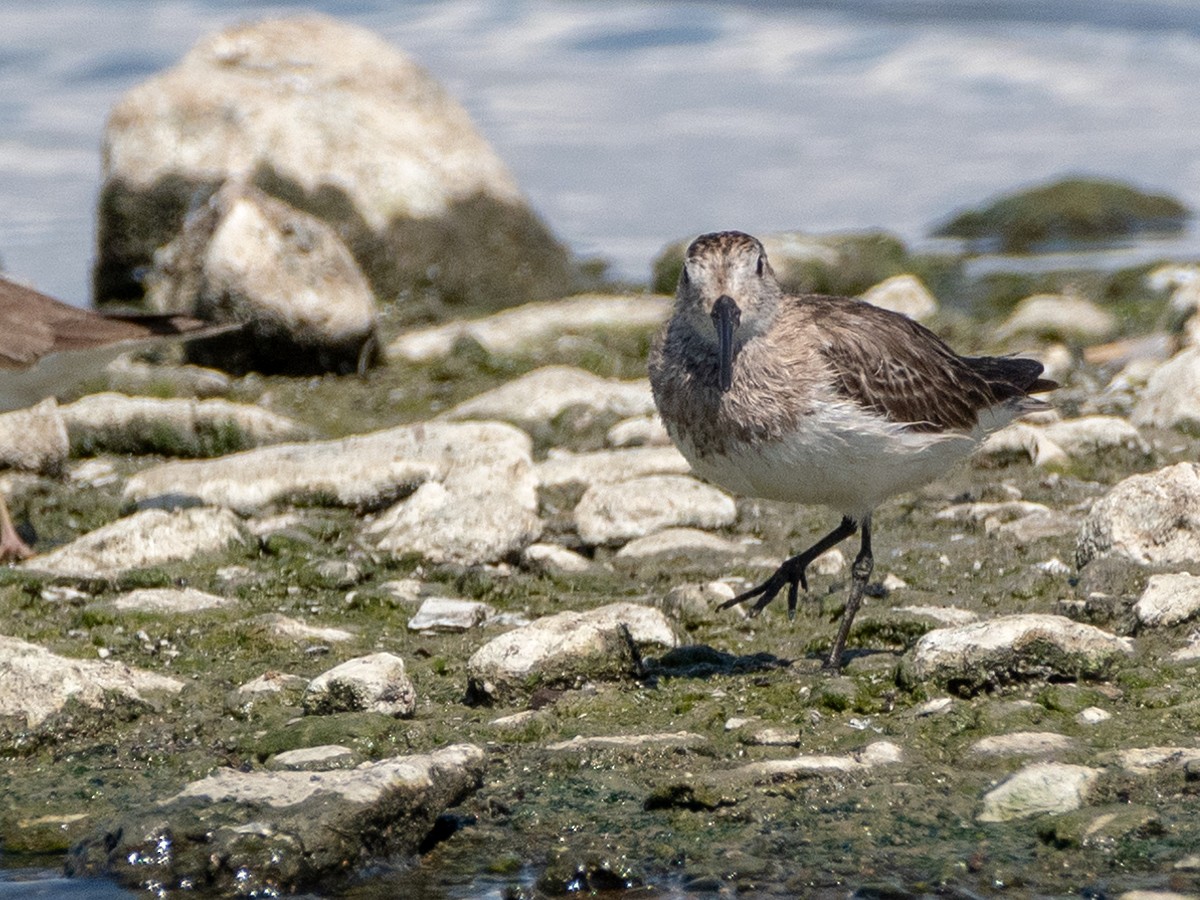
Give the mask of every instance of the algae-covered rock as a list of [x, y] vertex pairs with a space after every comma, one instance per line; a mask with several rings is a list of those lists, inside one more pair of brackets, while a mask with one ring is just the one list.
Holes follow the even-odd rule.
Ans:
[[1100, 776], [1100, 770], [1091, 767], [1049, 762], [1031, 764], [1020, 770], [983, 797], [983, 808], [977, 816], [978, 822], [997, 823], [1049, 813], [1066, 813], [1081, 807]]
[[1145, 192], [1122, 182], [1085, 178], [1069, 178], [1004, 196], [980, 208], [960, 213], [935, 231], [935, 236], [958, 237], [994, 245], [1009, 252], [1027, 252], [1041, 245], [1057, 242], [1112, 239], [1141, 231], [1179, 231], [1190, 214], [1186, 206], [1171, 197]]
[[678, 640], [666, 618], [659, 610], [630, 603], [616, 603], [586, 612], [569, 611], [546, 617], [493, 639], [473, 654], [467, 664], [469, 695], [480, 701], [491, 702], [528, 694], [540, 686], [574, 686], [589, 680], [612, 680], [630, 677], [639, 673], [638, 647], [671, 648], [678, 645]]
[[1110, 674], [1119, 662], [1133, 653], [1132, 643], [1095, 627], [1074, 622], [1062, 616], [1039, 614], [1008, 615], [966, 625], [928, 631], [903, 657], [898, 672], [899, 681], [910, 688], [930, 681], [969, 694], [993, 685], [1028, 679], [1063, 678], [1103, 678]]
[[414, 61], [367, 30], [312, 14], [237, 24], [200, 40], [177, 66], [138, 85], [123, 96], [111, 112], [104, 136], [104, 180], [99, 200], [95, 294], [99, 302], [140, 300], [139, 272], [152, 264], [155, 251], [175, 239], [188, 212], [230, 178], [251, 174], [257, 187], [320, 219], [341, 234], [381, 299], [432, 294], [433, 303], [493, 308], [566, 294], [570, 280], [569, 256], [525, 202], [510, 172], [476, 129], [465, 110]]
[[66, 868], [71, 875], [109, 875], [134, 888], [154, 883], [159, 891], [183, 891], [201, 883], [212, 893], [230, 896], [276, 896], [308, 890], [331, 889], [372, 862], [405, 857], [415, 852], [440, 813], [480, 785], [484, 769], [484, 751], [470, 744], [457, 744], [430, 753], [387, 758], [344, 770], [249, 772], [227, 768], [187, 785], [175, 795], [126, 814], [91, 835], [73, 849]]
[[319, 715], [338, 712], [373, 711], [400, 718], [410, 717], [416, 709], [416, 692], [402, 659], [390, 653], [378, 653], [349, 660], [317, 676], [307, 687], [303, 701], [306, 712]]
[[1121, 481], [1093, 505], [1085, 519], [1077, 540], [1076, 563], [1081, 568], [1100, 556], [1117, 555], [1142, 565], [1200, 563], [1200, 466], [1189, 462], [1183, 462], [1146, 474], [1133, 475]]

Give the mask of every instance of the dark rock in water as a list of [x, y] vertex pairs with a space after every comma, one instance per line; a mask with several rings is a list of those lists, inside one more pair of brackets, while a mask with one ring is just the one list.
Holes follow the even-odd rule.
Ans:
[[131, 813], [74, 846], [67, 864], [68, 875], [111, 875], [127, 885], [165, 891], [200, 889], [226, 896], [276, 896], [338, 883], [374, 860], [402, 857], [416, 853], [440, 814], [482, 783], [484, 752], [471, 744], [449, 746], [434, 753], [378, 760], [348, 770], [256, 772], [223, 769], [186, 787], [173, 797]]
[[1099, 179], [1070, 178], [1005, 196], [983, 207], [959, 213], [933, 233], [938, 237], [956, 237], [1007, 252], [1028, 252], [1062, 243], [1108, 240], [1142, 232], [1179, 232], [1191, 214], [1187, 207], [1171, 197], [1143, 192], [1127, 184]]

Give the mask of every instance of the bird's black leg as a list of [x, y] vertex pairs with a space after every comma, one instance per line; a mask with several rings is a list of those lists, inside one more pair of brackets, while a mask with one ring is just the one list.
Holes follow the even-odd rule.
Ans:
[[873, 559], [871, 547], [871, 518], [868, 514], [861, 522], [861, 541], [860, 550], [852, 566], [852, 581], [850, 593], [833, 646], [823, 667], [835, 671], [841, 668], [841, 659], [852, 622], [861, 604], [868, 581], [873, 569]]
[[786, 560], [767, 581], [721, 604], [718, 609], [724, 610], [761, 595], [749, 612], [751, 616], [757, 615], [770, 603], [785, 585], [789, 585], [788, 604], [788, 618], [794, 618], [798, 600], [798, 586], [808, 590], [805, 572], [807, 566], [820, 555], [855, 533], [859, 527], [850, 517], [844, 517], [838, 527], [804, 551]]

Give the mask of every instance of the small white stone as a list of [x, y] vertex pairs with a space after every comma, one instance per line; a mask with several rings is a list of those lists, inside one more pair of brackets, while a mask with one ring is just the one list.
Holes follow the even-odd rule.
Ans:
[[534, 543], [525, 548], [522, 554], [522, 563], [529, 568], [551, 573], [570, 574], [584, 572], [591, 568], [592, 562], [583, 555], [562, 546], [546, 543]]
[[1093, 725], [1098, 724], [1112, 718], [1112, 714], [1101, 708], [1097, 707], [1088, 707], [1076, 715], [1075, 720], [1082, 724]]
[[904, 589], [908, 587], [908, 583], [898, 576], [893, 573], [888, 573], [884, 578], [881, 583], [885, 591], [891, 592]]
[[812, 561], [808, 568], [811, 573], [824, 576], [831, 576], [839, 574], [846, 567], [846, 560], [845, 555], [841, 549], [835, 547], [823, 553]]

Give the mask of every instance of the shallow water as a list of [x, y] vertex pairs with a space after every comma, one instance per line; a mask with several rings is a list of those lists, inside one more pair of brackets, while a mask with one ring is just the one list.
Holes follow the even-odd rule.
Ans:
[[[1200, 7], [1181, 0], [1109, 0], [1047, 4], [1017, 0], [849, 0], [845, 2], [735, 3], [548, 0], [316, 3], [123, 0], [6, 0], [0, 12], [0, 257], [8, 271], [78, 303], [87, 302], [101, 134], [106, 113], [123, 91], [176, 61], [201, 35], [246, 18], [318, 8], [377, 31], [424, 63], [465, 104], [551, 226], [578, 255], [608, 258], [616, 275], [644, 281], [654, 254], [668, 241], [713, 228], [832, 230], [883, 227], [917, 240], [952, 211], [1022, 184], [1078, 172], [1123, 178], [1200, 205]], [[1200, 254], [1200, 235], [1191, 234], [1183, 250]]]

